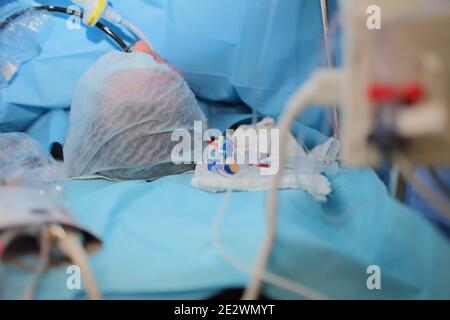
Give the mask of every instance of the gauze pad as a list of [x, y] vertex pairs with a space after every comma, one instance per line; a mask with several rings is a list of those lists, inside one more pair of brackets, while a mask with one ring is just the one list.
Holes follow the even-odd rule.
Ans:
[[[306, 191], [319, 201], [325, 201], [332, 190], [330, 182], [326, 175], [336, 175], [339, 169], [337, 158], [340, 148], [339, 140], [332, 138], [308, 152], [300, 146], [291, 134], [288, 141], [280, 142], [287, 144], [287, 160], [278, 166], [283, 170], [279, 189], [302, 189]], [[269, 190], [273, 176], [262, 174], [261, 170], [266, 164], [270, 164], [277, 154], [264, 154], [258, 159], [259, 165], [252, 164], [234, 163], [222, 161], [217, 161], [211, 158], [196, 166], [195, 174], [191, 182], [194, 187], [211, 192], [223, 192], [228, 190], [239, 191], [252, 191]], [[223, 143], [224, 139], [220, 139], [217, 147], [218, 153], [225, 153], [229, 156], [238, 152], [246, 152], [258, 146], [247, 143], [240, 146], [235, 144], [238, 134], [246, 134], [246, 130], [252, 130], [253, 126], [241, 126], [242, 132], [237, 131]], [[266, 118], [255, 125], [254, 129], [276, 130], [275, 120]]]

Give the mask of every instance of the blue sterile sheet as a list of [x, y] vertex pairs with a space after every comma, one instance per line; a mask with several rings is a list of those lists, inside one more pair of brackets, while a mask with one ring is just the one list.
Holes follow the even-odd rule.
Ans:
[[[278, 1], [278, 6], [271, 6], [276, 1], [268, 0], [251, 1], [242, 0], [212, 1], [208, 0], [111, 0], [111, 4], [129, 20], [139, 26], [151, 40], [156, 50], [167, 60], [181, 70], [197, 97], [202, 100], [224, 102], [232, 105], [241, 104], [255, 108], [261, 113], [267, 115], [278, 115], [288, 99], [300, 84], [304, 82], [315, 68], [324, 65], [325, 58], [322, 41], [322, 30], [319, 1], [302, 0], [290, 1]], [[99, 30], [82, 26], [74, 28], [75, 21], [57, 13], [52, 20], [54, 27], [39, 56], [24, 65], [9, 86], [0, 92], [0, 131], [35, 131], [43, 114], [56, 110], [66, 109], [70, 107], [75, 86], [82, 74], [102, 55], [117, 46]], [[325, 115], [313, 107], [302, 116], [303, 124], [321, 129]], [[16, 3], [69, 6], [73, 3], [67, 0], [7, 0], [1, 4]], [[53, 140], [60, 141], [67, 127], [64, 121], [60, 128], [52, 127]], [[135, 40], [123, 30], [110, 26], [130, 44]], [[272, 28], [266, 33], [266, 28], [271, 10], [275, 10]], [[330, 2], [330, 14], [336, 12], [336, 0]], [[261, 50], [267, 33], [267, 50]], [[60, 115], [47, 115], [48, 122]]]
[[[280, 191], [280, 214], [276, 244], [269, 265], [270, 271], [297, 281], [332, 298], [401, 299], [450, 298], [450, 245], [446, 238], [419, 214], [390, 199], [384, 186], [371, 170], [343, 170], [332, 179], [333, 192], [327, 204], [318, 203], [301, 190]], [[100, 180], [82, 181], [70, 181], [65, 184], [64, 203], [82, 223], [99, 235], [103, 241], [103, 248], [90, 259], [100, 287], [106, 298], [172, 298], [189, 299], [209, 297], [224, 289], [244, 286], [248, 279], [247, 275], [235, 269], [222, 259], [212, 242], [213, 223], [225, 195], [207, 193], [190, 186], [191, 173], [164, 178], [150, 183], [144, 181], [112, 182]], [[220, 238], [226, 251], [249, 266], [254, 262], [265, 230], [265, 192], [233, 193], [220, 228]], [[40, 284], [37, 298], [81, 299], [85, 297], [83, 291], [72, 291], [66, 288], [67, 275], [63, 267], [46, 274]], [[31, 274], [9, 267], [2, 267], [0, 298], [15, 298], [19, 296]], [[367, 285], [367, 267], [377, 265], [381, 271], [381, 290], [368, 290]], [[297, 298], [291, 294], [273, 286], [264, 286], [265, 295], [275, 298]]]
[[[373, 172], [366, 170], [344, 170], [333, 180], [333, 194], [326, 204], [317, 203], [303, 191], [281, 191], [280, 212], [277, 241], [269, 267], [271, 271], [298, 281], [333, 298], [450, 298], [450, 250], [448, 240], [420, 215], [389, 198], [385, 188]], [[251, 107], [266, 115], [277, 115], [295, 89], [306, 80], [314, 68], [324, 65], [319, 2], [310, 0], [280, 1], [275, 13], [273, 28], [268, 35], [268, 52], [261, 54], [271, 1], [228, 0], [224, 1], [196, 0], [112, 0], [113, 6], [145, 31], [159, 53], [182, 71], [208, 117], [210, 127], [224, 129], [236, 122], [249, 117]], [[92, 264], [102, 291], [107, 298], [203, 298], [211, 296], [223, 289], [244, 286], [249, 277], [225, 263], [212, 245], [212, 224], [224, 195], [204, 192], [190, 186], [191, 174], [162, 178], [156, 182], [134, 181], [118, 183], [99, 180], [66, 182], [63, 202], [82, 223], [100, 235], [103, 241], [102, 250], [92, 257]], [[76, 83], [87, 68], [114, 46], [98, 29], [68, 29], [65, 16], [52, 18], [55, 26], [40, 55], [24, 65], [10, 86], [0, 91], [0, 131], [25, 131], [49, 149], [53, 142], [63, 143], [69, 122], [68, 112]], [[265, 192], [234, 193], [221, 227], [221, 240], [228, 251], [249, 265], [253, 263], [265, 230]], [[67, 290], [65, 268], [46, 273], [38, 291], [38, 298], [84, 298], [83, 292]], [[0, 298], [18, 298], [31, 274], [3, 265], [0, 269]], [[318, 132], [328, 123], [324, 114], [316, 109], [309, 109], [296, 129], [310, 147], [326, 138]], [[382, 290], [368, 290], [366, 283], [370, 264], [380, 266]], [[272, 286], [265, 286], [265, 294], [275, 298], [293, 298], [291, 294]], [[23, 3], [69, 5], [69, 1], [42, 0]], [[131, 43], [133, 39], [124, 31], [112, 27]], [[335, 2], [331, 1], [331, 13], [335, 12]], [[258, 71], [257, 63], [260, 59], [262, 68]]]

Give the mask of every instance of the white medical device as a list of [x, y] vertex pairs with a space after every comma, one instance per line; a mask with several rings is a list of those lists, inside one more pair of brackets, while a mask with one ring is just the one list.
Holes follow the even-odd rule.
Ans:
[[[40, 190], [21, 186], [0, 186], [0, 260], [27, 270], [35, 272], [20, 298], [28, 300], [32, 299], [35, 293], [39, 279], [48, 268], [69, 262], [80, 268], [86, 291], [90, 299], [102, 299], [99, 291], [86, 254], [96, 251], [100, 246], [100, 240], [90, 232], [80, 226], [66, 210], [55, 201], [52, 197], [47, 195]], [[29, 266], [29, 259], [23, 259], [30, 256], [38, 256], [37, 265]], [[55, 254], [54, 246], [59, 250], [59, 254]]]
[[342, 106], [343, 118], [342, 126], [344, 155], [345, 163], [351, 166], [376, 165], [383, 161], [386, 154], [400, 150], [412, 163], [430, 165], [450, 165], [450, 2], [443, 0], [415, 0], [401, 1], [379, 0], [344, 0], [343, 5], [343, 25], [345, 33], [345, 57], [341, 93], [338, 103]]
[[107, 8], [108, 0], [72, 0], [74, 3], [84, 9], [83, 23], [84, 21], [88, 26], [93, 27], [100, 19], [104, 14]]
[[[435, 165], [450, 165], [450, 0], [341, 0], [341, 16], [344, 35], [343, 49], [344, 65], [342, 69], [319, 70], [292, 97], [280, 119], [280, 141], [286, 141], [294, 121], [307, 106], [313, 104], [329, 107], [340, 105], [342, 112], [342, 139], [344, 164], [350, 166], [376, 165], [386, 163], [398, 165], [402, 174], [416, 187], [435, 209], [450, 217], [450, 202], [414, 176], [413, 164]], [[268, 199], [268, 229], [263, 245], [244, 295], [244, 299], [257, 299], [262, 280], [275, 238], [277, 207], [277, 194], [282, 172], [278, 172], [273, 179]], [[280, 164], [285, 161], [287, 152], [285, 145], [280, 143]]]
[[[41, 226], [50, 225], [58, 225], [79, 231], [82, 235], [82, 240], [88, 252], [92, 252], [99, 248], [100, 244], [100, 240], [91, 232], [79, 225], [68, 211], [60, 205], [50, 196], [45, 195], [37, 189], [18, 186], [0, 186], [0, 239], [9, 231], [17, 231], [17, 237], [10, 239], [3, 249], [3, 260], [13, 262], [26, 255], [36, 253], [39, 247], [38, 240], [38, 230]], [[64, 261], [55, 258], [49, 264], [57, 264]]]

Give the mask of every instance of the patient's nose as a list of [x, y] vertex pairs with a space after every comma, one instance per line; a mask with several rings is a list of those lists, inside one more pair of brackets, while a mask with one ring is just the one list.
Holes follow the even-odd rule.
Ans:
[[171, 65], [168, 63], [163, 59], [143, 41], [142, 40], [137, 42], [136, 42], [134, 46], [133, 47], [133, 51], [136, 52], [140, 52], [148, 54], [152, 56], [155, 60], [156, 61], [161, 64], [165, 64], [169, 66], [172, 70], [181, 76], [182, 76], [181, 72], [175, 67]]

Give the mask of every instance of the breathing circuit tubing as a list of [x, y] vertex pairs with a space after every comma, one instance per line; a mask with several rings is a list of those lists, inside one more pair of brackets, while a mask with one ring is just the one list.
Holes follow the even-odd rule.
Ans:
[[[83, 18], [83, 13], [77, 11], [71, 10], [65, 7], [54, 6], [52, 5], [48, 5], [46, 6], [36, 6], [28, 8], [25, 8], [14, 13], [7, 18], [6, 17], [5, 21], [0, 22], [0, 31], [5, 28], [8, 24], [12, 23], [16, 19], [30, 10], [43, 11], [56, 12], [74, 16], [81, 19]], [[115, 44], [116, 42], [124, 52], [129, 52], [130, 48], [117, 34], [108, 27], [101, 22], [97, 22], [96, 27], [101, 30], [107, 35], [114, 40]]]

